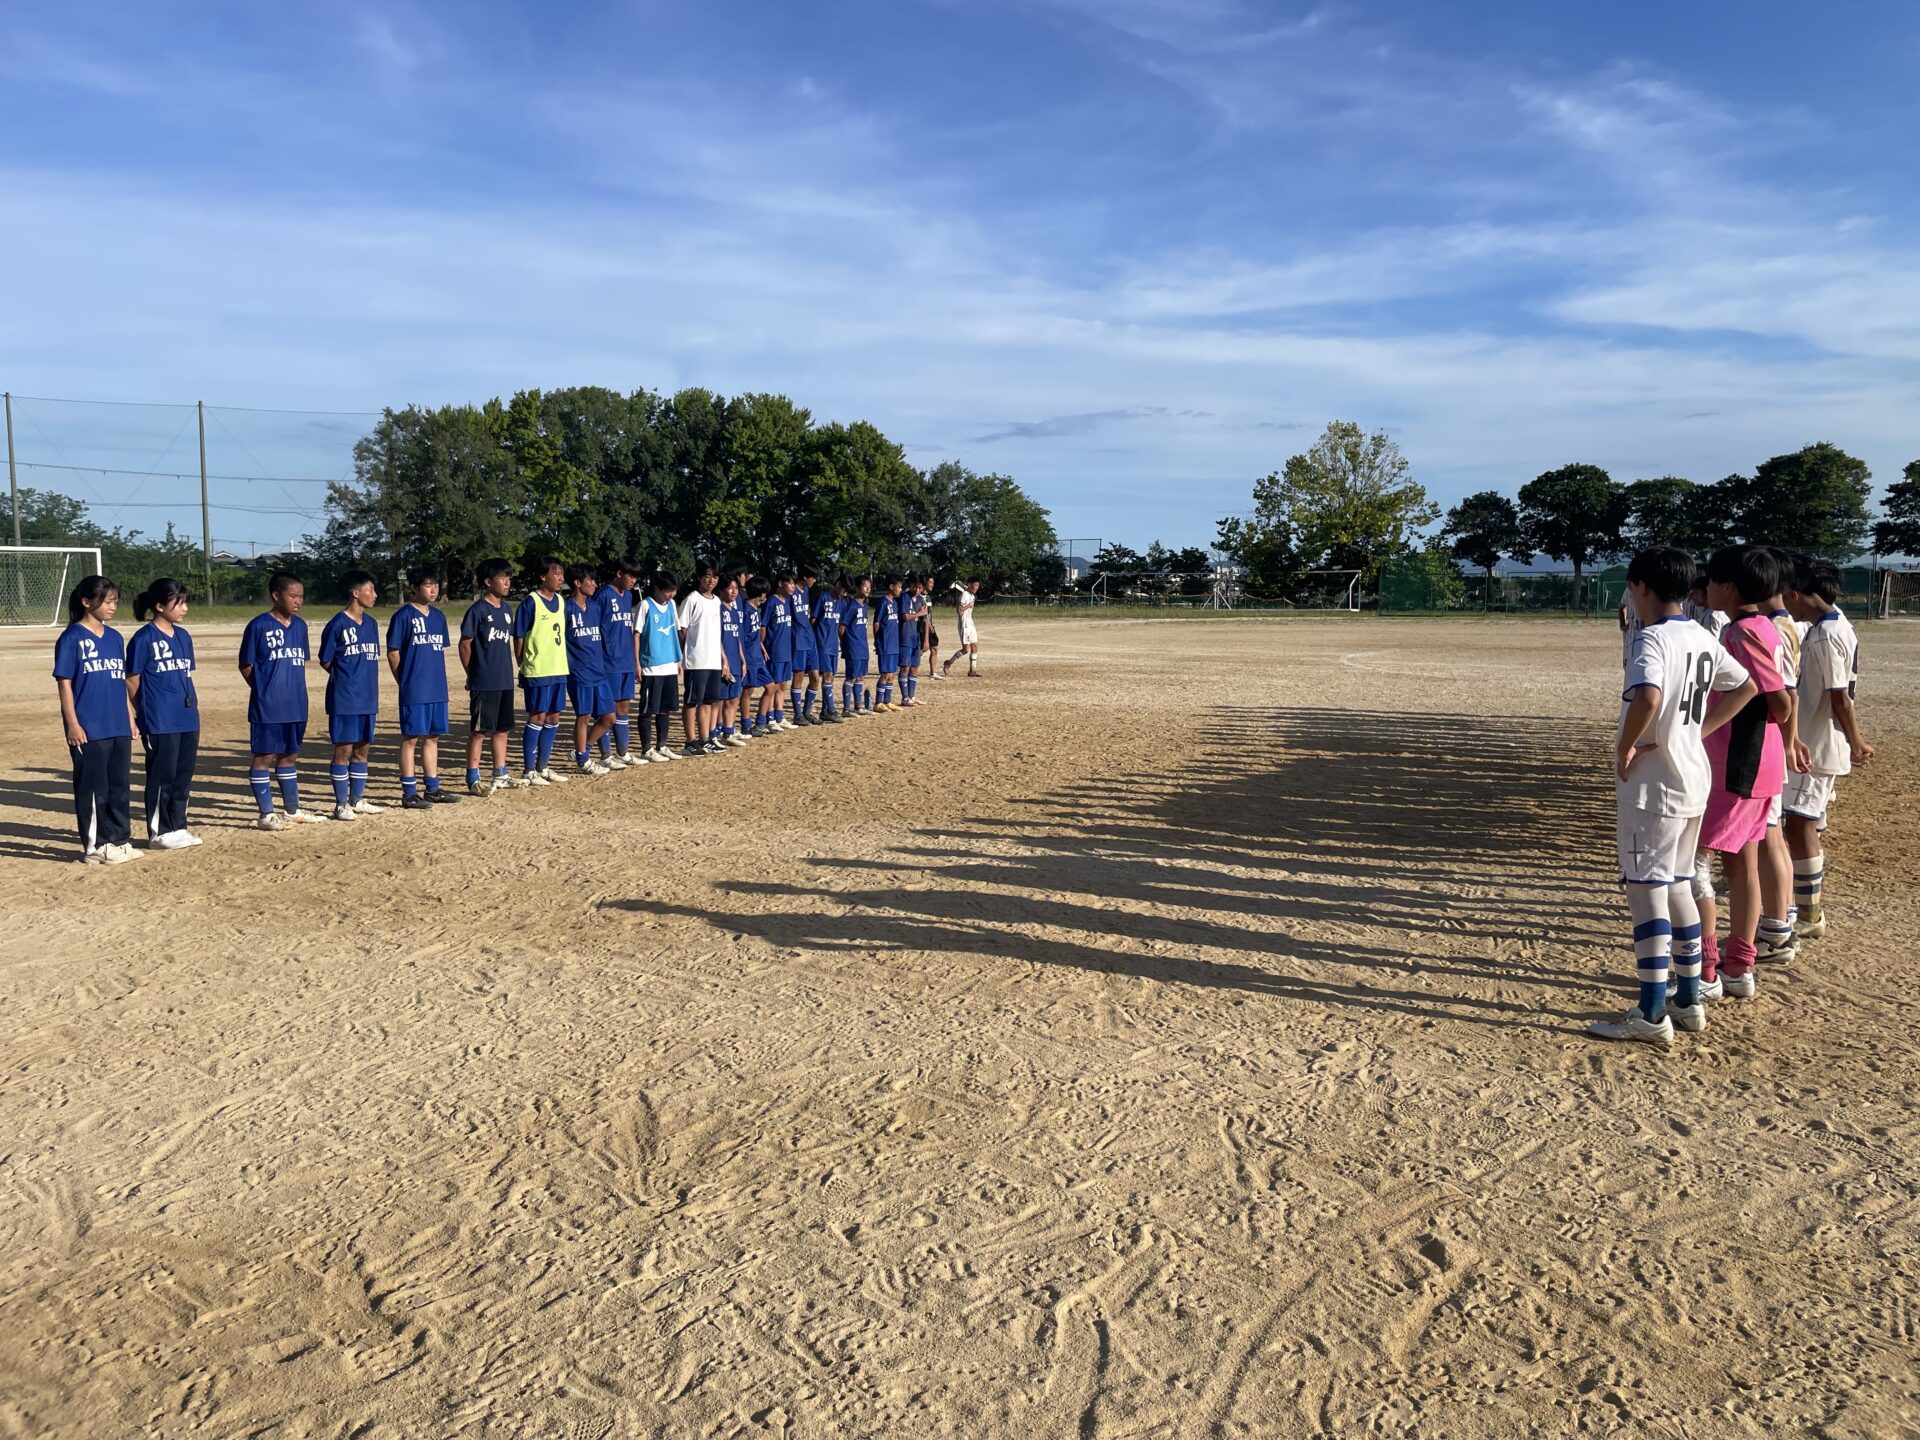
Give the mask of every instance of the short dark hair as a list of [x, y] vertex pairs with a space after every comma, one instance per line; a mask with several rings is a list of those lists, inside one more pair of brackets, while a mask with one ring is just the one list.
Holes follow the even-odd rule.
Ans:
[[697, 563], [695, 573], [696, 580], [711, 575], [718, 577], [719, 571], [713, 562], [704, 560]]
[[771, 583], [764, 577], [756, 575], [749, 579], [746, 588], [746, 593], [750, 599], [758, 600], [766, 596], [772, 588]]
[[670, 572], [658, 571], [652, 575], [649, 584], [650, 591], [657, 593], [677, 589], [677, 582], [675, 578]]
[[820, 572], [817, 566], [810, 564], [803, 564], [798, 567], [797, 573], [801, 580], [812, 581], [819, 579]]
[[355, 569], [342, 576], [340, 583], [340, 592], [343, 599], [350, 599], [353, 592], [364, 585], [377, 582], [376, 577], [365, 570]]
[[565, 582], [570, 586], [574, 585], [592, 576], [595, 568], [590, 564], [582, 562], [575, 562], [564, 567]]
[[513, 568], [508, 559], [495, 557], [485, 560], [478, 566], [476, 572], [479, 583], [485, 585], [502, 574], [511, 575]]
[[615, 564], [615, 574], [624, 574], [637, 579], [644, 573], [637, 561], [630, 559], [622, 558]]
[[270, 576], [268, 584], [268, 594], [278, 597], [291, 585], [298, 584], [304, 588], [304, 583], [298, 575], [286, 570], [275, 570]]
[[543, 577], [551, 570], [557, 567], [564, 572], [566, 568], [563, 562], [556, 557], [547, 555], [539, 558], [534, 567], [533, 574], [538, 577]]
[[1802, 557], [1797, 578], [1801, 583], [1796, 587], [1804, 594], [1816, 595], [1830, 605], [1837, 602], [1841, 592], [1842, 582], [1840, 567], [1832, 560], [1813, 557]]
[[1626, 578], [1629, 584], [1644, 584], [1662, 603], [1678, 603], [1686, 599], [1694, 583], [1695, 570], [1692, 558], [1683, 550], [1669, 546], [1656, 546], [1644, 550], [1635, 555], [1628, 567]]
[[1803, 588], [1799, 583], [1802, 558], [1778, 546], [1768, 547], [1776, 562], [1779, 574], [1779, 594], [1789, 589], [1799, 590]]
[[429, 565], [421, 565], [408, 568], [406, 581], [411, 589], [429, 583], [439, 583], [441, 578], [436, 567]]
[[1744, 604], [1760, 604], [1778, 591], [1780, 582], [1779, 566], [1769, 548], [1758, 545], [1741, 545], [1722, 548], [1714, 553], [1707, 564], [1709, 581], [1733, 586]]

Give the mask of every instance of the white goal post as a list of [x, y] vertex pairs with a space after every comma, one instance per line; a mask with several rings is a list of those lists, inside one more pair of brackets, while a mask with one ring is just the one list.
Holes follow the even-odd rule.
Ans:
[[1920, 568], [1881, 571], [1881, 592], [1876, 598], [1879, 619], [1920, 616]]
[[90, 547], [28, 546], [0, 545], [0, 626], [44, 626], [65, 624], [67, 598], [72, 588], [83, 577], [101, 573], [101, 550]]
[[1361, 609], [1361, 585], [1363, 571], [1354, 570], [1313, 570], [1305, 573], [1301, 592], [1296, 602], [1300, 608], [1316, 608], [1357, 612]]

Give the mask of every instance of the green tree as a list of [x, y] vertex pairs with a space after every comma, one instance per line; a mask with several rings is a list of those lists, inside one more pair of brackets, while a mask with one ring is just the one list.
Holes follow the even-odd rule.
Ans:
[[1290, 458], [1282, 470], [1255, 482], [1254, 519], [1265, 532], [1285, 528], [1297, 541], [1297, 548], [1312, 564], [1361, 569], [1364, 584], [1374, 582], [1384, 561], [1407, 550], [1415, 533], [1438, 518], [1439, 511], [1410, 473], [1410, 464], [1384, 430], [1366, 434], [1353, 422], [1334, 421], [1308, 451]]
[[1012, 478], [1000, 474], [979, 475], [958, 466], [936, 468], [941, 478], [931, 486], [947, 516], [941, 534], [928, 540], [927, 551], [938, 555], [959, 577], [981, 579], [983, 594], [1050, 578], [1043, 563], [1057, 540], [1047, 510], [1034, 502]]
[[1252, 598], [1283, 599], [1292, 596], [1307, 568], [1294, 542], [1291, 527], [1283, 521], [1265, 522], [1256, 517], [1225, 517], [1216, 524], [1216, 548], [1241, 570], [1240, 584], [1244, 592]]
[[1920, 556], [1920, 459], [1905, 465], [1902, 480], [1889, 487], [1884, 508], [1884, 517], [1874, 526], [1873, 547], [1876, 554], [1886, 556], [1899, 555]]
[[1847, 559], [1866, 548], [1873, 528], [1870, 521], [1871, 477], [1866, 463], [1823, 441], [1764, 461], [1751, 476], [1730, 475], [1714, 486], [1717, 515], [1723, 520], [1728, 540], [1775, 545], [1837, 559]]
[[1623, 491], [1602, 468], [1588, 464], [1572, 464], [1544, 473], [1520, 488], [1518, 497], [1522, 531], [1527, 548], [1573, 564], [1576, 598], [1580, 592], [1582, 575], [1589, 562], [1618, 554], [1622, 546], [1621, 530], [1626, 518]]
[[1675, 546], [1697, 555], [1711, 550], [1721, 544], [1721, 523], [1712, 487], [1703, 487], [1681, 477], [1664, 476], [1630, 482], [1624, 489], [1625, 522], [1623, 538], [1627, 548], [1635, 552], [1655, 546]]
[[1520, 525], [1519, 513], [1513, 501], [1496, 491], [1488, 490], [1469, 495], [1449, 510], [1440, 537], [1451, 557], [1481, 567], [1486, 577], [1483, 608], [1490, 602], [1494, 569], [1502, 558], [1511, 558], [1525, 565], [1533, 558]]

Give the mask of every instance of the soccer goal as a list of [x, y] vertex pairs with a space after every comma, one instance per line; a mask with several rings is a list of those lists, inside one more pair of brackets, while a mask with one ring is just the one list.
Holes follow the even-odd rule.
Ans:
[[100, 573], [101, 553], [97, 548], [34, 546], [0, 546], [0, 625], [58, 625], [66, 620], [66, 599], [72, 587], [84, 576]]
[[1362, 570], [1315, 570], [1306, 573], [1294, 598], [1297, 607], [1358, 612], [1360, 608]]
[[1882, 618], [1909, 618], [1920, 617], [1920, 569], [1905, 570], [1888, 570], [1881, 573], [1881, 588], [1879, 613]]

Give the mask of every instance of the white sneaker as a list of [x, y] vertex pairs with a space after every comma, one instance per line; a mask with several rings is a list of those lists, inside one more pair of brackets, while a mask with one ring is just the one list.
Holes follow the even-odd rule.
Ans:
[[351, 805], [337, 805], [332, 812], [332, 820], [346, 822], [355, 822], [359, 818]]
[[604, 776], [610, 772], [606, 766], [596, 759], [591, 757], [583, 763], [576, 763], [576, 774], [587, 776]]
[[601, 763], [610, 771], [620, 771], [628, 768], [636, 762], [629, 756], [615, 753], [604, 758]]
[[609, 761], [610, 767], [615, 761], [619, 762], [617, 768], [630, 768], [644, 762], [640, 758], [628, 750], [627, 752], [617, 752]]
[[1722, 1000], [1725, 996], [1725, 982], [1717, 976], [1713, 981], [1701, 981], [1698, 993], [1702, 1002]]
[[199, 837], [184, 829], [170, 832], [177, 843], [177, 848], [191, 848], [199, 846], [204, 842]]
[[540, 771], [528, 770], [522, 777], [521, 784], [528, 787], [545, 786], [551, 783], [545, 774]]
[[123, 863], [143, 858], [141, 852], [135, 849], [130, 843], [104, 845], [98, 852], [101, 858], [100, 863], [111, 865]]
[[510, 774], [495, 775], [486, 785], [486, 792], [491, 795], [521, 787], [523, 782], [515, 778]]
[[179, 838], [179, 832], [164, 832], [149, 837], [147, 844], [149, 849], [162, 850], [171, 850], [185, 848], [185, 842]]
[[289, 822], [283, 814], [277, 811], [271, 811], [259, 817], [255, 823], [255, 827], [261, 830], [277, 832], [289, 828]]
[[1667, 1008], [1667, 1015], [1676, 1030], [1692, 1033], [1703, 1032], [1707, 1027], [1707, 1022], [1704, 1003], [1697, 1002], [1690, 1006], [1676, 1006], [1670, 1004]]
[[100, 865], [105, 863], [105, 858], [102, 852], [97, 848], [84, 850], [81, 860], [84, 865]]
[[1658, 1022], [1649, 1022], [1637, 1006], [1630, 1009], [1619, 1020], [1594, 1022], [1587, 1032], [1597, 1038], [1612, 1040], [1635, 1040], [1664, 1046], [1672, 1043], [1674, 1028], [1671, 1019], [1664, 1013]]
[[943, 671], [937, 671], [926, 677], [930, 680], [935, 681], [943, 681], [947, 680], [951, 677]]
[[737, 733], [728, 737], [724, 743], [733, 748], [747, 748], [750, 744], [750, 739]]
[[676, 751], [668, 747], [658, 747], [655, 752], [655, 760], [670, 762], [677, 761], [683, 757]]
[[301, 810], [288, 813], [286, 817], [289, 823], [299, 825], [324, 823], [328, 818], [320, 813]]
[[570, 783], [570, 777], [554, 772], [549, 766], [539, 772], [548, 785], [562, 785]]
[[1797, 958], [1798, 950], [1797, 940], [1791, 934], [1784, 942], [1770, 946], [1757, 946], [1757, 961], [1765, 963], [1783, 964], [1791, 962]]
[[1803, 911], [1796, 927], [1797, 938], [1805, 940], [1815, 940], [1823, 937], [1827, 927], [1827, 918], [1823, 906], [1818, 912], [1810, 917]]
[[1727, 996], [1737, 998], [1752, 998], [1757, 992], [1756, 972], [1750, 971], [1746, 974], [1738, 977], [1722, 975], [1721, 979]]
[[375, 803], [363, 795], [361, 799], [353, 803], [352, 807], [357, 815], [371, 815], [383, 813], [385, 808]]

